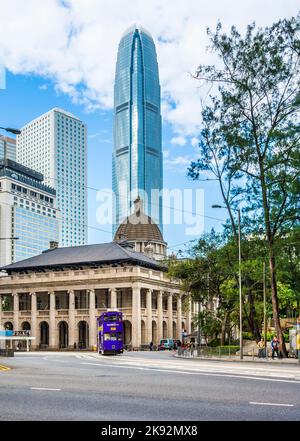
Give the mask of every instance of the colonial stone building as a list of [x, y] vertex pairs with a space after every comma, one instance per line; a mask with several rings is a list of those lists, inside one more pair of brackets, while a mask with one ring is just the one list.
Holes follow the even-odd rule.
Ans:
[[[32, 347], [37, 349], [78, 348], [91, 348], [97, 342], [96, 317], [109, 308], [122, 311], [125, 327], [125, 344], [137, 349], [153, 340], [155, 344], [163, 337], [181, 338], [182, 328], [191, 333], [191, 317], [187, 297], [180, 289], [179, 282], [168, 277], [163, 261], [158, 261], [142, 253], [134, 251], [131, 244], [125, 240], [108, 243], [83, 246], [60, 248], [54, 246], [40, 255], [3, 267], [7, 275], [0, 277], [0, 328], [19, 330], [29, 330], [35, 339]], [[161, 245], [162, 240], [156, 240], [156, 245]]]

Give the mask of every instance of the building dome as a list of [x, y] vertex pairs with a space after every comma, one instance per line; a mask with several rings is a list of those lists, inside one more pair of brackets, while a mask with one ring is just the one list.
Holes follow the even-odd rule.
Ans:
[[143, 206], [141, 198], [138, 196], [134, 203], [134, 213], [127, 217], [123, 221], [119, 226], [114, 237], [114, 241], [123, 241], [130, 242], [135, 244], [135, 250], [147, 254], [147, 250], [150, 250], [149, 245], [152, 245], [153, 255], [154, 258], [161, 258], [166, 256], [166, 245], [158, 225], [147, 215], [143, 211]]

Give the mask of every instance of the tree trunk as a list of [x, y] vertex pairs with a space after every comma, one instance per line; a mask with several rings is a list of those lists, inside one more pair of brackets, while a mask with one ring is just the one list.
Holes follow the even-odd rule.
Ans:
[[276, 333], [280, 343], [280, 350], [283, 356], [286, 357], [288, 356], [284, 339], [284, 336], [281, 328], [279, 314], [279, 309], [277, 292], [276, 275], [276, 265], [275, 258], [273, 254], [273, 247], [272, 243], [269, 243], [269, 256], [270, 271], [271, 291], [272, 299], [273, 315], [275, 326]]
[[256, 311], [255, 307], [254, 300], [251, 290], [248, 291], [249, 309], [249, 317], [252, 327], [251, 331], [254, 338], [257, 343], [261, 340], [261, 335], [259, 329], [259, 328], [256, 317]]
[[226, 327], [229, 315], [229, 312], [225, 310], [224, 315], [222, 322], [221, 329], [221, 346], [224, 346], [225, 342], [225, 339]]
[[280, 350], [283, 356], [287, 358], [287, 352], [283, 334], [280, 323], [279, 312], [278, 298], [277, 291], [276, 272], [276, 268], [274, 252], [273, 248], [274, 236], [274, 231], [272, 231], [270, 219], [270, 212], [268, 200], [267, 195], [267, 189], [265, 177], [265, 172], [263, 163], [263, 159], [260, 154], [258, 149], [258, 153], [260, 172], [260, 178], [262, 194], [263, 210], [264, 210], [265, 228], [266, 236], [268, 244], [269, 252], [270, 280], [271, 284], [272, 305], [273, 311], [273, 316], [275, 323], [275, 328], [280, 344]]

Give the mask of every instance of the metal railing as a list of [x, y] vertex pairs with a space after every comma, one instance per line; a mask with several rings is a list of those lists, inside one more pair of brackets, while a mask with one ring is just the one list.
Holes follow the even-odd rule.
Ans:
[[232, 358], [239, 357], [239, 346], [220, 346], [216, 347], [203, 347], [199, 348], [195, 347], [190, 348], [188, 347], [178, 347], [178, 355], [183, 357], [192, 358], [190, 357], [217, 358], [227, 357]]

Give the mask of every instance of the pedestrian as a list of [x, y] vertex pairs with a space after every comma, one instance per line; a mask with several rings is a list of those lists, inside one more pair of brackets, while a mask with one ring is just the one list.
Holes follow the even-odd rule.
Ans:
[[190, 356], [191, 354], [190, 350], [191, 352], [191, 344], [189, 341], [186, 346], [187, 350], [187, 356]]
[[265, 350], [264, 352], [265, 345], [264, 341], [261, 337], [261, 340], [257, 343], [258, 351], [258, 357], [261, 358], [265, 357]]
[[194, 354], [195, 345], [194, 347], [194, 342], [191, 342], [190, 346], [191, 356], [192, 358]]
[[271, 342], [272, 354], [272, 358], [274, 361], [274, 356], [276, 352], [277, 358], [281, 358], [281, 356], [279, 348], [279, 341], [276, 335], [275, 335], [272, 340]]
[[153, 351], [153, 342], [151, 341], [149, 345], [150, 352], [151, 351]]

